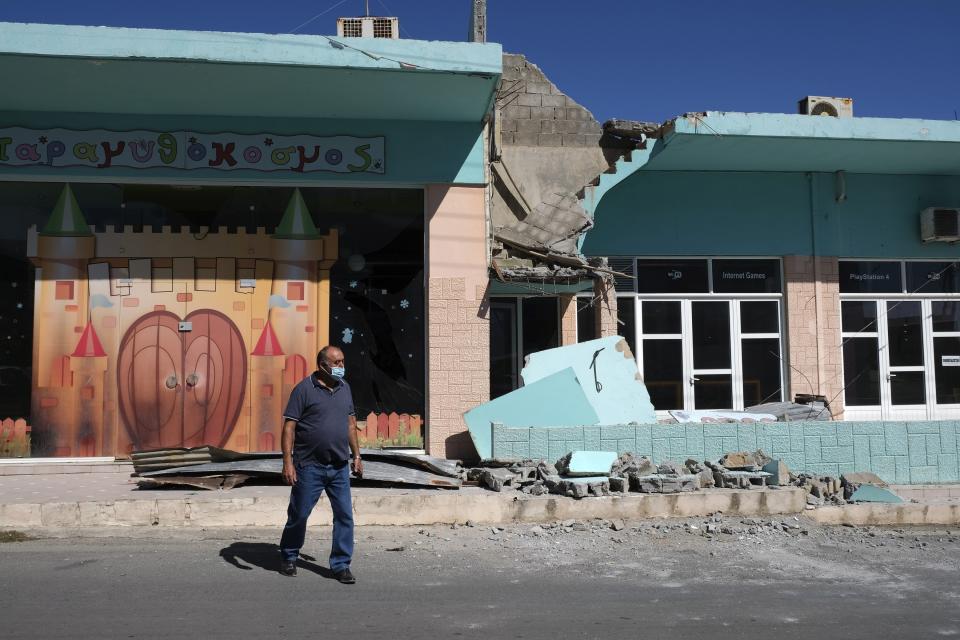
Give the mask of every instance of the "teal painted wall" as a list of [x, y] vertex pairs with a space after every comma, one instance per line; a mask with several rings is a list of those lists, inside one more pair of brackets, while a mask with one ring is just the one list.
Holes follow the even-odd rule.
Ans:
[[0, 121], [5, 126], [41, 129], [48, 128], [166, 131], [187, 130], [200, 132], [267, 133], [281, 135], [303, 134], [320, 136], [329, 135], [386, 136], [386, 174], [349, 175], [317, 172], [312, 173], [197, 170], [112, 168], [107, 171], [79, 167], [54, 169], [26, 167], [0, 167], [0, 179], [43, 179], [66, 180], [95, 178], [99, 180], [147, 179], [165, 182], [184, 180], [208, 182], [286, 182], [318, 186], [324, 183], [365, 186], [416, 186], [433, 183], [484, 184], [482, 124], [459, 122], [297, 119], [196, 116], [154, 116], [148, 115], [26, 112], [0, 112]]
[[493, 457], [498, 458], [545, 459], [552, 462], [571, 451], [592, 450], [627, 452], [648, 456], [658, 463], [670, 460], [682, 462], [691, 457], [699, 461], [719, 459], [725, 452], [761, 449], [775, 458], [782, 459], [792, 471], [837, 476], [845, 472], [872, 471], [888, 482], [900, 484], [952, 483], [960, 481], [960, 421], [934, 421], [930, 422], [818, 422], [762, 423], [751, 425], [711, 424], [625, 425], [540, 428], [510, 428], [493, 425]]
[[813, 255], [815, 227], [817, 255], [848, 257], [939, 258], [960, 256], [959, 247], [941, 243], [922, 244], [919, 234], [919, 211], [928, 206], [960, 207], [960, 177], [952, 176], [846, 174], [847, 201], [836, 203], [834, 174], [652, 171], [640, 170], [605, 193], [595, 208], [595, 227], [587, 233], [582, 250], [589, 256], [630, 255]]

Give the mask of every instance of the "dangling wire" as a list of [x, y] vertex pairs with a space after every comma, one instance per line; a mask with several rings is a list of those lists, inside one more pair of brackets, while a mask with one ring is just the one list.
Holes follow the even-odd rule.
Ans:
[[597, 371], [596, 362], [598, 356], [600, 352], [606, 348], [600, 348], [594, 352], [591, 363], [589, 368], [593, 370], [595, 386], [597, 393], [601, 392], [603, 387], [602, 383], [598, 379], [598, 375]]

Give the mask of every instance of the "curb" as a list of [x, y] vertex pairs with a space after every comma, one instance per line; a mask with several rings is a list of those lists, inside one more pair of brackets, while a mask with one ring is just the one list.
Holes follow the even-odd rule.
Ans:
[[820, 524], [831, 525], [839, 525], [846, 524], [862, 526], [875, 525], [960, 525], [960, 504], [857, 504], [844, 506], [829, 506], [819, 507], [804, 514]]
[[[577, 500], [562, 496], [522, 497], [511, 494], [460, 494], [451, 491], [396, 495], [354, 495], [355, 522], [360, 526], [430, 525], [464, 523], [469, 520], [479, 524], [538, 523], [569, 519], [632, 519], [706, 516], [717, 512], [739, 516], [761, 516], [798, 513], [804, 510], [806, 493], [797, 487], [777, 490], [714, 490], [675, 494], [633, 494]], [[286, 518], [287, 496], [211, 500], [167, 499], [45, 503], [41, 504], [0, 504], [0, 528], [117, 527], [150, 526], [200, 528], [236, 527], [282, 527]], [[308, 523], [313, 526], [330, 526], [331, 516], [328, 501], [321, 500]]]

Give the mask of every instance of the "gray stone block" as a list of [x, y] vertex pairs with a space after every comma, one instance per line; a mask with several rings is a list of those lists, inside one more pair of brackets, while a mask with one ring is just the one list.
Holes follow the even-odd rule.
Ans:
[[541, 104], [545, 107], [557, 107], [566, 108], [566, 96], [562, 95], [550, 94], [552, 95], [541, 95]]
[[514, 144], [518, 146], [529, 146], [534, 147], [539, 146], [539, 133], [522, 133], [518, 132], [512, 136], [514, 136]]
[[516, 131], [520, 133], [541, 133], [541, 122], [543, 121], [532, 119], [527, 119], [523, 120], [514, 120]]
[[561, 134], [539, 134], [538, 144], [542, 147], [558, 147], [562, 146]]
[[[506, 119], [515, 119], [513, 120], [528, 119], [531, 117], [531, 107], [515, 105], [511, 105], [503, 109], [503, 117]], [[536, 107], [539, 109], [543, 107]]]
[[541, 95], [537, 94], [521, 93], [517, 97], [515, 104], [520, 106], [533, 107], [538, 107], [542, 106]]
[[551, 120], [556, 119], [556, 110], [552, 107], [530, 107], [530, 118], [541, 120]]
[[550, 95], [552, 94], [551, 85], [549, 82], [538, 82], [528, 81], [526, 84], [526, 92], [532, 94], [539, 94]]

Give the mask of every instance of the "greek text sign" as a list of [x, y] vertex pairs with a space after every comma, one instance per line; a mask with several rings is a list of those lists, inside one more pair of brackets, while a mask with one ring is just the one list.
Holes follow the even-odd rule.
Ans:
[[385, 141], [384, 137], [316, 136], [279, 136], [268, 134], [251, 135], [228, 133], [207, 134], [183, 131], [167, 132], [136, 131], [118, 132], [100, 130], [78, 131], [60, 129], [38, 130], [19, 128], [0, 129], [0, 167], [44, 166], [53, 168], [82, 166], [105, 170], [116, 167], [143, 169], [168, 168], [191, 170], [197, 169], [306, 172], [368, 173], [385, 174]]

